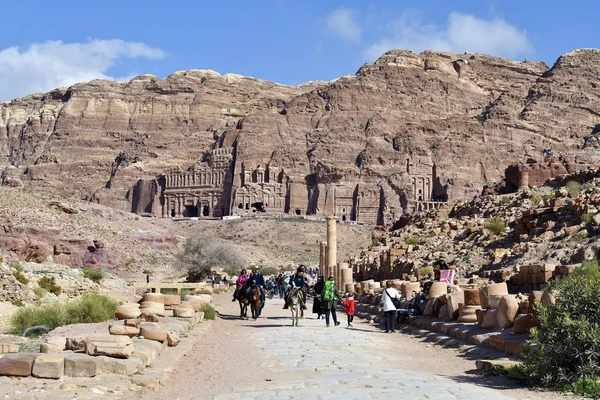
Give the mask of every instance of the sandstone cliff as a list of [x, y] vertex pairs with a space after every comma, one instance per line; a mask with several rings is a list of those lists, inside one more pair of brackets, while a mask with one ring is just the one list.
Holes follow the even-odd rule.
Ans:
[[[508, 164], [541, 156], [544, 148], [570, 159], [573, 171], [598, 162], [600, 50], [582, 49], [561, 56], [552, 68], [542, 63], [514, 61], [478, 54], [390, 51], [374, 62], [364, 65], [355, 76], [291, 87], [251, 78], [197, 70], [177, 72], [164, 79], [144, 74], [127, 82], [92, 81], [0, 104], [0, 162], [3, 185], [38, 187], [132, 211], [149, 211], [159, 216], [215, 216], [248, 212], [250, 202], [253, 208], [300, 214], [334, 214], [369, 223], [391, 223], [407, 210], [433, 200], [453, 200], [479, 194], [484, 184], [501, 179]], [[208, 185], [220, 191], [207, 200], [204, 191], [186, 199], [178, 190], [169, 199], [164, 176], [174, 169], [191, 172], [191, 183], [204, 172], [217, 171]], [[191, 193], [203, 184], [189, 183], [179, 185]], [[209, 152], [218, 148], [231, 148], [231, 152], [224, 155]], [[156, 183], [140, 186], [140, 178]]]

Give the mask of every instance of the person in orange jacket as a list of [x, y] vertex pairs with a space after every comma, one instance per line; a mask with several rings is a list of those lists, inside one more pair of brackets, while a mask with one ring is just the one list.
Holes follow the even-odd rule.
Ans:
[[348, 323], [348, 327], [352, 327], [353, 325], [352, 324], [355, 311], [355, 302], [353, 297], [353, 293], [349, 293], [346, 299], [343, 303], [347, 317]]

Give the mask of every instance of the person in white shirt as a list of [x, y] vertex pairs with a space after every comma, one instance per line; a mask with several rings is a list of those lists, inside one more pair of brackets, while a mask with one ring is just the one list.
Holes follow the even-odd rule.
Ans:
[[392, 281], [387, 281], [385, 290], [383, 292], [380, 303], [383, 307], [384, 312], [385, 328], [385, 333], [391, 332], [395, 332], [395, 327], [397, 312], [396, 308], [392, 301], [392, 298], [400, 299], [401, 297], [397, 290], [392, 287]]

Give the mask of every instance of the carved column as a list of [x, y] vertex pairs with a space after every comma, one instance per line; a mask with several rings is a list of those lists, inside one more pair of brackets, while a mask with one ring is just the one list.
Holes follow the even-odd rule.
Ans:
[[327, 221], [327, 256], [328, 276], [333, 276], [337, 262], [337, 238], [336, 225], [337, 217], [333, 216], [326, 217]]

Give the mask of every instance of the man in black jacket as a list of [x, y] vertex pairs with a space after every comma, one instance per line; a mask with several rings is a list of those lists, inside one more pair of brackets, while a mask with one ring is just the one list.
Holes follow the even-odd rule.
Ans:
[[261, 304], [264, 304], [265, 298], [265, 292], [266, 284], [263, 275], [259, 271], [259, 266], [257, 265], [253, 267], [253, 272], [249, 276], [247, 283], [247, 290], [246, 295], [249, 300], [250, 296], [250, 291], [253, 285], [255, 284], [259, 287], [261, 295]]
[[[294, 287], [299, 287], [303, 294], [303, 309], [305, 310], [307, 309], [306, 304], [307, 299], [308, 281], [304, 274], [305, 270], [304, 266], [300, 265], [297, 270], [296, 274], [291, 277], [290, 282]], [[283, 308], [286, 309], [288, 308], [288, 296], [290, 292], [289, 290], [285, 297], [285, 304]]]

